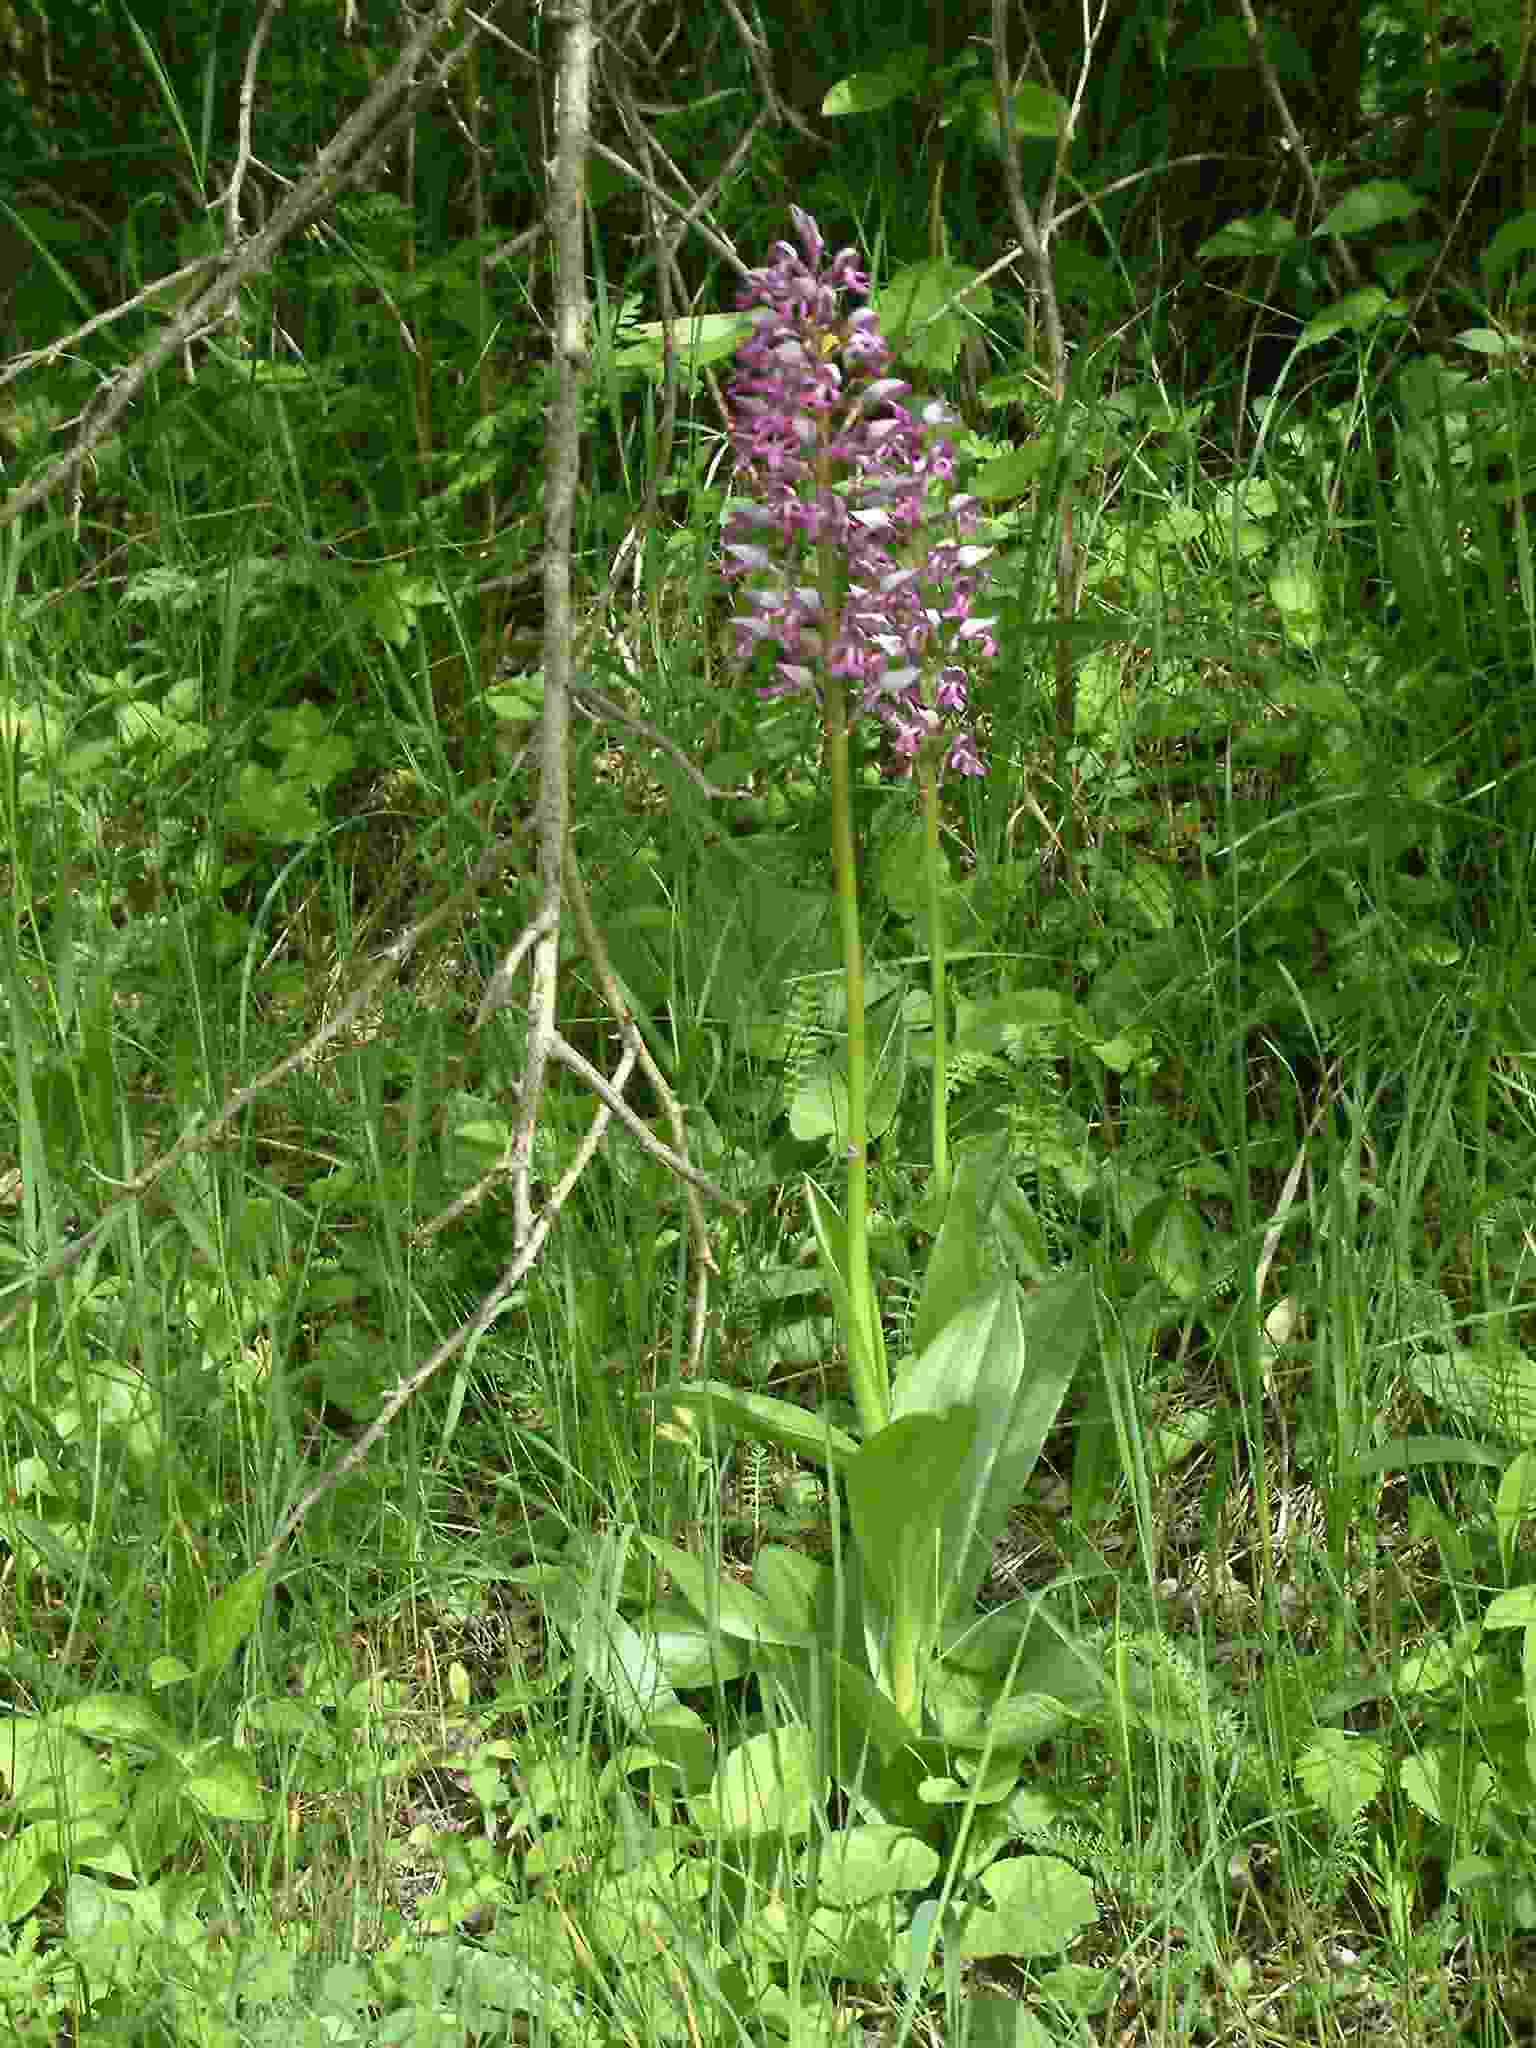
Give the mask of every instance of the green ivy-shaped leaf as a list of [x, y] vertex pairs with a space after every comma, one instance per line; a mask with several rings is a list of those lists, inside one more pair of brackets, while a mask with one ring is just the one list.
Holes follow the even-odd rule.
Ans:
[[1246, 259], [1255, 256], [1278, 255], [1292, 247], [1300, 238], [1293, 221], [1272, 212], [1258, 215], [1238, 218], [1228, 223], [1197, 248], [1197, 260], [1204, 262], [1227, 258]]
[[191, 1802], [212, 1818], [239, 1821], [259, 1821], [267, 1819], [271, 1803], [247, 1756], [231, 1744], [217, 1741], [200, 1748], [188, 1762], [183, 1791]]
[[924, 1891], [935, 1879], [941, 1860], [937, 1852], [917, 1835], [895, 1825], [874, 1824], [843, 1829], [829, 1836], [817, 1855], [806, 1857], [802, 1872], [808, 1882], [814, 1877], [817, 1898], [826, 1905], [847, 1908], [903, 1893]]
[[[1251, 42], [1242, 20], [1229, 13], [1183, 40], [1170, 59], [1169, 70], [1175, 75], [1204, 71], [1248, 71], [1254, 63]], [[1293, 31], [1281, 23], [1266, 23], [1261, 34], [1266, 56], [1280, 77], [1308, 83], [1312, 76], [1312, 66], [1304, 46]]]
[[1032, 1957], [1062, 1952], [1098, 1915], [1092, 1882], [1068, 1863], [1049, 1856], [1023, 1856], [1002, 1860], [983, 1872], [980, 1883], [993, 1902], [992, 1910], [978, 1909], [965, 1921], [960, 1938], [960, 1952], [967, 1960], [994, 1955]]
[[[968, 137], [974, 146], [995, 157], [1001, 156], [1001, 134], [995, 89], [990, 79], [970, 79], [946, 98], [943, 124]], [[1055, 140], [1063, 131], [1071, 111], [1060, 95], [1035, 82], [1026, 80], [1014, 91], [1011, 104], [1012, 133], [1020, 140]]]
[[1368, 286], [1344, 296], [1307, 323], [1298, 339], [1297, 348], [1310, 347], [1330, 339], [1342, 332], [1362, 332], [1373, 326], [1386, 314], [1401, 315], [1406, 309], [1378, 286]]

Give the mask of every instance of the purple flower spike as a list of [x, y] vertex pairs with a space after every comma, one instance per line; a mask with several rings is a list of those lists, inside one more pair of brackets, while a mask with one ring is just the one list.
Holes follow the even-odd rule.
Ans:
[[[753, 330], [740, 347], [729, 395], [738, 492], [726, 507], [725, 574], [744, 583], [735, 628], [737, 657], [747, 661], [761, 644], [775, 644], [782, 656], [763, 697], [815, 691], [818, 663], [851, 683], [850, 708], [878, 716], [904, 769], [930, 741], [954, 773], [986, 772], [969, 725], [968, 664], [996, 653], [992, 618], [972, 614], [992, 550], [969, 540], [978, 520], [977, 500], [954, 491], [953, 413], [939, 400], [907, 405], [912, 388], [889, 373], [891, 350], [870, 307], [840, 310], [844, 295], [867, 300], [870, 280], [850, 248], [825, 263], [825, 243], [815, 219], [793, 206], [790, 214], [800, 247], [775, 242], [770, 265], [749, 273], [740, 304], [757, 310]], [[817, 554], [826, 546], [835, 551], [843, 596], [839, 612], [822, 631]], [[925, 695], [925, 674], [937, 679]]]

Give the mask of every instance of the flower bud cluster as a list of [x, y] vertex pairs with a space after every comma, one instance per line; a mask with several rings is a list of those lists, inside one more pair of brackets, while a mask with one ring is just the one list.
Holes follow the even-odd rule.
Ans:
[[[776, 644], [780, 657], [765, 697], [817, 690], [819, 669], [845, 678], [850, 709], [877, 715], [905, 765], [930, 741], [956, 773], [984, 773], [970, 721], [968, 663], [995, 654], [991, 619], [972, 614], [992, 549], [974, 542], [978, 502], [954, 491], [953, 415], [937, 400], [910, 405], [911, 386], [886, 374], [892, 353], [872, 308], [842, 312], [843, 294], [867, 300], [870, 280], [849, 248], [823, 266], [825, 242], [810, 215], [791, 208], [801, 250], [779, 241], [768, 266], [751, 272], [739, 303], [758, 309], [753, 331], [740, 348], [729, 394], [738, 491], [726, 508], [726, 574], [740, 580], [740, 610], [733, 619], [738, 659], [749, 659], [760, 644]], [[826, 618], [821, 568], [828, 547], [837, 567], [835, 616]]]

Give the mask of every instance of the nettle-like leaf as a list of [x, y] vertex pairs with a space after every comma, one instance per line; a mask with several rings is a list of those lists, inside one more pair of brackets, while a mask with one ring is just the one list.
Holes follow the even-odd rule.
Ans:
[[21, 1828], [0, 1844], [0, 1920], [8, 1924], [23, 1920], [43, 1899], [54, 1880], [55, 1861], [54, 1854], [56, 1831], [35, 1825]]
[[1433, 1822], [1447, 1826], [1477, 1827], [1482, 1823], [1484, 1807], [1494, 1797], [1497, 1782], [1492, 1767], [1483, 1759], [1469, 1757], [1466, 1744], [1461, 1740], [1429, 1748], [1405, 1757], [1399, 1767], [1399, 1782], [1404, 1796]]
[[1291, 248], [1300, 238], [1294, 223], [1284, 216], [1273, 213], [1234, 219], [1197, 248], [1197, 260], [1208, 261], [1231, 257], [1244, 259], [1257, 255], [1277, 255]]
[[1449, 1342], [1446, 1348], [1410, 1353], [1404, 1367], [1418, 1392], [1452, 1410], [1476, 1427], [1516, 1443], [1529, 1442], [1536, 1434], [1536, 1362], [1519, 1346], [1495, 1334], [1468, 1348]]
[[1339, 1729], [1323, 1729], [1297, 1759], [1295, 1767], [1298, 1782], [1308, 1798], [1322, 1807], [1339, 1827], [1347, 1827], [1379, 1793], [1386, 1777], [1388, 1754], [1383, 1743]]
[[1380, 227], [1409, 218], [1421, 211], [1425, 203], [1423, 197], [1399, 181], [1375, 180], [1360, 184], [1343, 195], [1319, 224], [1316, 233], [1320, 236], [1343, 236], [1374, 231]]
[[927, 261], [904, 268], [892, 276], [879, 296], [880, 315], [895, 349], [905, 361], [943, 375], [953, 371], [964, 341], [968, 315], [954, 305], [962, 292], [966, 294], [966, 306], [981, 316], [991, 310], [992, 295], [988, 287], [974, 285], [978, 273], [972, 268], [944, 261]]
[[188, 1799], [208, 1816], [222, 1820], [255, 1821], [267, 1819], [271, 1803], [248, 1757], [228, 1743], [217, 1741], [200, 1746], [185, 1759], [186, 1773], [183, 1790]]
[[1373, 285], [1361, 288], [1342, 297], [1306, 324], [1297, 340], [1297, 349], [1315, 346], [1342, 332], [1361, 332], [1373, 326], [1384, 316], [1404, 317], [1408, 309], [1402, 301], [1388, 296], [1381, 288]]

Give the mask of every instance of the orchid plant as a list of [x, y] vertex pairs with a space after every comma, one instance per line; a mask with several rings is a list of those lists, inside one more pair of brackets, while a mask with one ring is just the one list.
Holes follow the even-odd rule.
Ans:
[[[951, 414], [891, 373], [892, 351], [868, 302], [871, 282], [851, 249], [828, 257], [816, 222], [792, 208], [798, 244], [776, 243], [770, 265], [750, 273], [742, 301], [755, 312], [730, 390], [736, 483], [723, 534], [739, 659], [777, 650], [765, 696], [803, 695], [820, 709], [831, 796], [831, 851], [847, 996], [846, 1214], [813, 1185], [808, 1191], [825, 1277], [846, 1340], [859, 1438], [794, 1405], [712, 1382], [668, 1388], [669, 1434], [708, 1422], [825, 1463], [843, 1482], [855, 1552], [835, 1570], [791, 1552], [760, 1552], [751, 1588], [716, 1579], [688, 1554], [649, 1535], [642, 1539], [704, 1629], [717, 1659], [728, 1644], [752, 1663], [797, 1723], [816, 1729], [815, 1756], [893, 1822], [927, 1828], [944, 1796], [971, 1797], [947, 1760], [952, 1745], [990, 1752], [1000, 1737], [1014, 1761], [1058, 1721], [1036, 1710], [1010, 1735], [994, 1714], [997, 1688], [1020, 1683], [1054, 1705], [1093, 1688], [1082, 1660], [1030, 1632], [1035, 1607], [987, 1628], [982, 1665], [952, 1662], [978, 1625], [974, 1607], [996, 1540], [1027, 1481], [1093, 1329], [1092, 1289], [1070, 1273], [1026, 1295], [1006, 1262], [1008, 1163], [999, 1144], [968, 1151], [952, 1170], [945, 1119], [947, 1031], [939, 826], [942, 776], [985, 773], [972, 707], [972, 671], [995, 655], [994, 619], [980, 609], [992, 550], [977, 538], [978, 504], [957, 488]], [[913, 1326], [915, 1350], [892, 1376], [869, 1254], [864, 965], [851, 807], [850, 727], [859, 718], [879, 720], [894, 767], [913, 774], [923, 812], [932, 1007], [932, 1175], [942, 1217]], [[675, 1613], [653, 1638], [660, 1670], [689, 1634]]]
[[731, 499], [724, 542], [729, 573], [740, 580], [743, 608], [734, 619], [738, 657], [750, 658], [762, 642], [776, 643], [780, 656], [765, 697], [810, 693], [821, 705], [831, 791], [835, 887], [841, 923], [847, 998], [848, 1192], [845, 1269], [851, 1377], [862, 1426], [870, 1434], [889, 1419], [889, 1389], [868, 1261], [867, 1059], [863, 958], [851, 813], [849, 730], [853, 716], [874, 714], [886, 728], [895, 760], [916, 770], [923, 792], [934, 1042], [933, 1173], [941, 1200], [948, 1190], [945, 973], [941, 914], [938, 786], [941, 767], [980, 776], [985, 770], [969, 720], [968, 659], [994, 655], [993, 620], [973, 612], [991, 549], [973, 542], [978, 502], [955, 491], [951, 415], [937, 399], [911, 409], [909, 385], [887, 373], [892, 355], [872, 308], [841, 312], [844, 294], [867, 298], [870, 280], [847, 249], [823, 269], [824, 243], [814, 220], [792, 208], [802, 250], [780, 242], [773, 265], [750, 275], [744, 299], [760, 307], [731, 388], [737, 479], [745, 494]]

